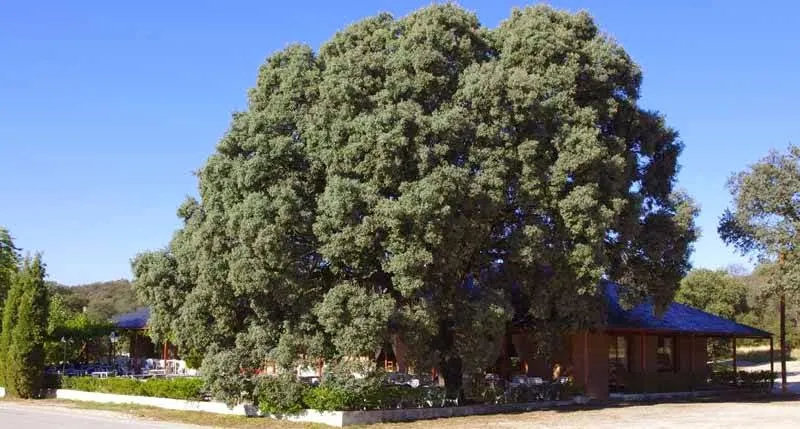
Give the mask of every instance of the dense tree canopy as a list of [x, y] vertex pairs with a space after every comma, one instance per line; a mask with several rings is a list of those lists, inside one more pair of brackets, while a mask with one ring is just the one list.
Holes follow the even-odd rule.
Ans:
[[256, 366], [269, 357], [288, 363], [298, 356], [325, 357], [371, 353], [387, 342], [404, 341], [415, 368], [439, 367], [450, 383], [460, 371], [486, 367], [515, 307], [528, 321], [569, 330], [601, 323], [596, 284], [603, 275], [625, 282], [630, 301], [650, 295], [662, 306], [671, 299], [688, 268], [696, 211], [688, 197], [672, 192], [682, 144], [660, 115], [637, 106], [641, 71], [620, 46], [601, 33], [589, 15], [564, 13], [544, 6], [517, 10], [495, 30], [482, 27], [475, 16], [455, 5], [427, 7], [399, 20], [385, 13], [356, 23], [336, 34], [316, 52], [304, 45], [293, 45], [269, 57], [260, 70], [246, 110], [235, 114], [229, 129], [199, 173], [200, 200], [188, 199], [178, 211], [184, 223], [166, 250], [138, 255], [133, 264], [136, 288], [153, 309], [151, 325], [156, 336], [171, 334], [183, 349], [205, 350], [209, 376]]
[[723, 270], [694, 269], [681, 281], [680, 288], [675, 297], [677, 301], [729, 319], [736, 320], [749, 311], [748, 304], [748, 292], [747, 287], [741, 278], [734, 276]]
[[69, 286], [62, 285], [54, 282], [48, 282], [53, 294], [61, 297], [64, 306], [71, 312], [85, 312], [88, 317], [95, 320], [103, 321], [108, 320], [114, 316], [130, 312], [142, 307], [143, 303], [138, 298], [129, 280], [117, 280]]
[[800, 147], [791, 145], [785, 153], [772, 150], [766, 157], [730, 178], [728, 185], [734, 200], [734, 210], [726, 210], [721, 219], [718, 231], [725, 242], [734, 246], [744, 254], [755, 255], [759, 261], [769, 263], [770, 292], [779, 297], [779, 320], [782, 379], [783, 392], [787, 391], [785, 308], [786, 300], [796, 302], [800, 294], [800, 210]]
[[734, 208], [725, 212], [720, 222], [719, 233], [725, 242], [734, 246], [743, 253], [755, 255], [761, 262], [776, 262], [780, 257], [784, 263], [776, 265], [772, 276], [774, 289], [793, 291], [800, 291], [800, 221], [800, 147], [791, 145], [785, 153], [773, 150], [763, 159], [731, 177], [727, 185], [734, 199]]

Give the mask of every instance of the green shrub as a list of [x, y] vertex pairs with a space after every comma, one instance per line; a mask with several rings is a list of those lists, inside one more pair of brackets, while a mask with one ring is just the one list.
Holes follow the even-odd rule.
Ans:
[[322, 411], [326, 411], [345, 410], [352, 400], [347, 391], [339, 387], [333, 386], [318, 386], [320, 387], [311, 388], [306, 391], [303, 398], [304, 402], [309, 408]]
[[304, 398], [309, 387], [290, 375], [277, 377], [267, 376], [260, 378], [256, 384], [254, 395], [260, 410], [264, 413], [279, 415], [286, 414], [296, 414], [306, 408]]
[[66, 377], [61, 380], [61, 387], [65, 389], [77, 390], [90, 392], [107, 393], [125, 395], [155, 397], [175, 399], [196, 400], [202, 399], [203, 380], [199, 378], [172, 378], [141, 380], [126, 378], [107, 378], [103, 379], [90, 377]]
[[306, 391], [303, 401], [308, 408], [323, 411], [348, 411], [353, 410], [376, 409], [415, 408], [434, 406], [442, 406], [444, 395], [443, 389], [435, 387], [431, 388], [412, 388], [408, 386], [376, 386], [365, 383], [359, 386], [347, 388], [340, 386], [324, 384], [318, 387], [310, 388]]
[[766, 369], [765, 371], [740, 371], [736, 372], [730, 371], [717, 371], [711, 374], [711, 384], [716, 388], [737, 388], [751, 390], [769, 390], [776, 374]]

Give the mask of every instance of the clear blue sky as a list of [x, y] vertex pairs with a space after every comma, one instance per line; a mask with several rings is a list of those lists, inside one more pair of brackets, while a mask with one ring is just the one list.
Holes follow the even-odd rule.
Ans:
[[[179, 225], [174, 210], [187, 194], [195, 194], [196, 182], [191, 172], [201, 166], [228, 125], [230, 113], [244, 107], [246, 90], [253, 85], [259, 64], [271, 53], [293, 42], [305, 42], [316, 48], [345, 25], [384, 10], [400, 16], [431, 1], [163, 1], [30, 1], [5, 1], [0, 8], [0, 224], [9, 228], [22, 248], [43, 251], [52, 279], [69, 284], [130, 277], [129, 260], [137, 251], [163, 247]], [[558, 1], [551, 4], [574, 11], [587, 8], [605, 31], [620, 41], [644, 70], [642, 105], [666, 113], [669, 123], [679, 130], [686, 145], [679, 181], [697, 200], [703, 209], [699, 222], [704, 231], [693, 259], [696, 266], [719, 267], [742, 261], [721, 243], [716, 234], [716, 220], [730, 200], [724, 187], [726, 176], [763, 156], [771, 147], [782, 148], [800, 136], [800, 33], [797, 28], [800, 5], [793, 2], [679, 1], [661, 2], [635, 1]], [[461, 1], [462, 5], [476, 12], [484, 25], [495, 27], [520, 1]]]

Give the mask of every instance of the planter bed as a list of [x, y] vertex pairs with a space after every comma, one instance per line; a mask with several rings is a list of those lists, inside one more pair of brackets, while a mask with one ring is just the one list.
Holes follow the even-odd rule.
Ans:
[[231, 409], [225, 403], [210, 401], [197, 401], [178, 399], [113, 394], [64, 389], [49, 390], [47, 397], [51, 398], [69, 400], [104, 403], [141, 405], [181, 411], [197, 411], [221, 414], [251, 416], [257, 415], [257, 411], [254, 407], [246, 405], [238, 405]]
[[[543, 401], [498, 405], [486, 404], [455, 407], [398, 409], [361, 411], [328, 411], [306, 410], [294, 415], [270, 415], [265, 417], [294, 422], [318, 423], [338, 427], [386, 422], [409, 421], [489, 414], [513, 413], [573, 405], [574, 401]], [[49, 390], [47, 397], [51, 398], [78, 401], [120, 404], [133, 404], [174, 410], [206, 412], [210, 413], [256, 417], [262, 415], [254, 406], [240, 404], [231, 409], [225, 403], [210, 401], [197, 401], [91, 392], [66, 389]]]

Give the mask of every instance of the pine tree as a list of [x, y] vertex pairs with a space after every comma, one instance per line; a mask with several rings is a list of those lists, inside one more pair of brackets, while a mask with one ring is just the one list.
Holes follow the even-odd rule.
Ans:
[[40, 256], [38, 255], [33, 258], [26, 258], [20, 271], [15, 277], [4, 312], [3, 331], [0, 347], [3, 351], [3, 375], [7, 395], [12, 397], [31, 398], [39, 396], [41, 390], [44, 368], [44, 344], [46, 336], [49, 301], [48, 291], [44, 281], [45, 269]]

